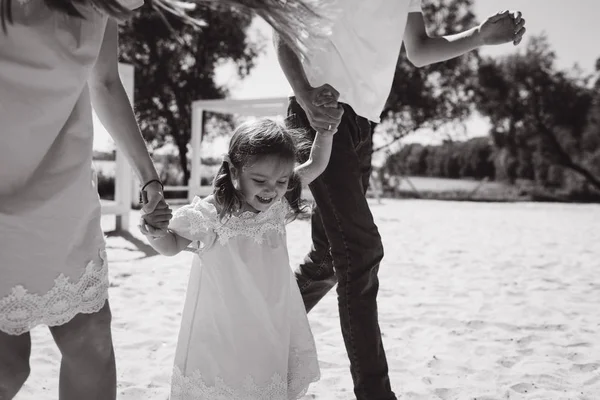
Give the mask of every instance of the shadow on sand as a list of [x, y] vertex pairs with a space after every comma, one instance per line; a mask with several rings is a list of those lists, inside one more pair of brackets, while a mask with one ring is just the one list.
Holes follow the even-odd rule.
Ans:
[[[133, 245], [135, 249], [130, 248], [120, 247], [121, 250], [136, 251], [143, 253], [143, 256], [136, 258], [141, 259], [156, 256], [160, 254], [153, 248], [142, 240], [127, 231], [121, 231], [114, 230], [105, 232], [106, 238], [112, 238], [119, 237], [125, 240]], [[108, 246], [109, 248], [115, 246]]]

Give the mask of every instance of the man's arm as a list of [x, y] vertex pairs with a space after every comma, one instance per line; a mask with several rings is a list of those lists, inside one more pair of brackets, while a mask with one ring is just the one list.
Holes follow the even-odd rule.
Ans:
[[[296, 54], [278, 34], [274, 31], [273, 35], [276, 52], [280, 65], [295, 95], [298, 102], [305, 112], [313, 128], [317, 131], [323, 131], [336, 132], [344, 110], [336, 104], [340, 94], [333, 87], [327, 84], [317, 87], [312, 87], [309, 82], [300, 60]], [[329, 106], [324, 107], [325, 103]]]
[[484, 45], [494, 45], [512, 42], [516, 45], [520, 42], [525, 31], [525, 21], [521, 16], [521, 12], [511, 13], [507, 11], [494, 15], [478, 26], [460, 33], [438, 37], [430, 37], [427, 33], [422, 13], [409, 13], [404, 36], [404, 42], [408, 58], [415, 66], [420, 67], [438, 62], [445, 61], [460, 56]]

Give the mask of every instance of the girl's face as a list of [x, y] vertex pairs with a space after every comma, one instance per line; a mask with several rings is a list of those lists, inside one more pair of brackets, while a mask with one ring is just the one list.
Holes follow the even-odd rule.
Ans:
[[236, 188], [241, 191], [246, 203], [245, 208], [246, 211], [260, 212], [265, 211], [282, 198], [288, 189], [288, 183], [293, 172], [294, 164], [293, 160], [286, 160], [274, 155], [253, 158], [240, 170], [235, 167], [231, 169], [233, 179], [237, 181]]

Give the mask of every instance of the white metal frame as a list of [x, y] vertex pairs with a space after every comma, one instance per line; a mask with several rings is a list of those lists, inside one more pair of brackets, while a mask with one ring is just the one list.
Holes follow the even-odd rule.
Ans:
[[253, 99], [242, 100], [230, 99], [206, 100], [197, 100], [192, 103], [191, 152], [191, 164], [190, 179], [186, 186], [167, 186], [164, 190], [188, 190], [188, 200], [191, 201], [197, 195], [202, 195], [201, 178], [201, 156], [203, 129], [203, 112], [208, 111], [241, 116], [258, 117], [263, 117], [285, 115], [289, 99], [286, 97], [277, 97], [275, 98]]
[[[188, 190], [188, 200], [191, 201], [197, 195], [202, 195], [203, 189], [201, 185], [201, 158], [203, 127], [203, 112], [208, 111], [241, 116], [259, 117], [285, 115], [288, 102], [288, 97], [239, 100], [232, 99], [198, 100], [192, 103], [191, 150], [191, 170], [189, 182], [182, 186], [165, 186], [165, 191]], [[131, 207], [137, 200], [137, 185], [130, 166], [122, 152], [116, 151], [115, 189], [115, 201], [111, 202], [103, 201], [102, 215], [116, 215], [116, 230], [129, 230], [129, 216]], [[130, 101], [134, 102], [134, 69], [132, 65], [119, 64], [119, 71]]]

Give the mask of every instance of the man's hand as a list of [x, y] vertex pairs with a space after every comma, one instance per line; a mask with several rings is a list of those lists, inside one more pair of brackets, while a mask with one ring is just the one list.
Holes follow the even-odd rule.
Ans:
[[511, 42], [515, 45], [517, 45], [521, 42], [522, 38], [526, 31], [525, 24], [525, 19], [523, 19], [520, 11], [504, 11], [490, 17], [479, 26], [479, 31], [484, 45], [496, 45]]
[[303, 92], [296, 93], [296, 97], [298, 102], [305, 112], [312, 127], [315, 131], [327, 133], [335, 133], [340, 123], [343, 113], [343, 108], [338, 105], [337, 101], [339, 97], [339, 93], [330, 84], [325, 84], [319, 87], [313, 88]]

